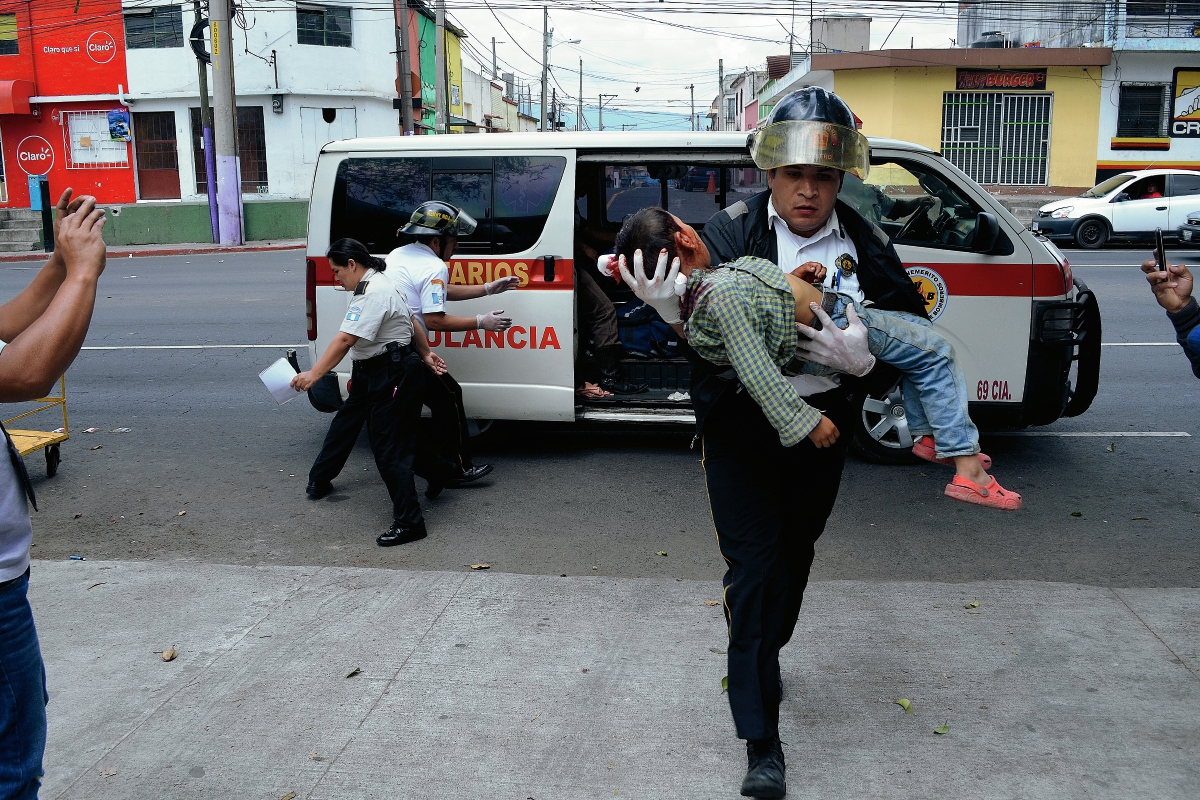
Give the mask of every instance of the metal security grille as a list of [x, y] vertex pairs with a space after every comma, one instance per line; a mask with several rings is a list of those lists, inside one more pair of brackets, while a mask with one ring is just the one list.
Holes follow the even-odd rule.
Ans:
[[101, 111], [86, 111], [82, 112], [61, 112], [61, 118], [68, 169], [101, 168], [123, 168], [129, 165], [129, 147], [124, 139], [114, 139], [107, 112]]
[[981, 184], [1028, 185], [1043, 185], [1047, 184], [1051, 104], [1051, 95], [1047, 93], [949, 92], [944, 94], [942, 148], [945, 157]]

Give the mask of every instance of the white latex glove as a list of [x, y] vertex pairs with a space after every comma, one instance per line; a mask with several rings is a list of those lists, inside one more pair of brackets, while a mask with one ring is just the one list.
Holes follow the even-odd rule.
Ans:
[[686, 277], [680, 274], [680, 260], [675, 258], [668, 273], [667, 268], [667, 254], [665, 250], [660, 253], [653, 278], [648, 278], [644, 268], [642, 250], [635, 250], [634, 256], [633, 273], [628, 270], [624, 255], [619, 258], [619, 268], [622, 279], [633, 291], [636, 296], [654, 308], [667, 325], [681, 324], [680, 299], [686, 286]]
[[520, 282], [520, 278], [516, 276], [507, 276], [484, 284], [485, 295], [489, 295], [498, 294], [513, 289], [517, 288]]
[[839, 329], [824, 310], [816, 302], [809, 304], [822, 324], [822, 330], [818, 331], [800, 323], [796, 323], [797, 332], [802, 335], [797, 344], [797, 349], [808, 360], [857, 377], [865, 376], [874, 368], [876, 359], [868, 350], [868, 330], [859, 318], [853, 306], [848, 306], [846, 310], [848, 326], [845, 330]]
[[502, 316], [503, 309], [490, 312], [486, 314], [481, 314], [476, 316], [477, 329], [495, 331], [503, 331], [508, 329], [512, 324], [512, 319], [507, 317]]

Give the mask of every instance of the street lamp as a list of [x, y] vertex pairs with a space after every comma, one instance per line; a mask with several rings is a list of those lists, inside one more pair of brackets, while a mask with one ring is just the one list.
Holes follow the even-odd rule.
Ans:
[[[556, 45], [551, 44], [553, 30], [548, 27], [548, 6], [543, 6], [543, 63], [541, 87], [540, 131], [545, 131], [547, 127], [547, 95], [549, 75], [549, 64], [550, 50]], [[562, 41], [558, 44], [579, 44], [581, 40], [576, 39]]]

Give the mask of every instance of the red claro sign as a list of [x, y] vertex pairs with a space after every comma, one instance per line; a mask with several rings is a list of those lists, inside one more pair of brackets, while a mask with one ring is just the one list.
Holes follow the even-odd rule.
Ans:
[[47, 175], [55, 163], [55, 154], [49, 142], [40, 136], [28, 136], [17, 145], [16, 154], [18, 164], [23, 171], [30, 175]]
[[106, 64], [114, 59], [117, 51], [117, 44], [111, 35], [103, 31], [96, 31], [88, 38], [85, 49], [89, 57], [98, 64]]

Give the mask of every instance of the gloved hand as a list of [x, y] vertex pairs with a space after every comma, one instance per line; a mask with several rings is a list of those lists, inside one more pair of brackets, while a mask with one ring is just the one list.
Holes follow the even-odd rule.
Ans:
[[500, 331], [507, 330], [512, 324], [512, 319], [507, 317], [502, 316], [503, 309], [490, 312], [486, 314], [481, 314], [476, 316], [477, 329], [481, 330]]
[[516, 276], [507, 276], [509, 277], [500, 278], [484, 284], [485, 295], [489, 295], [498, 294], [513, 289], [517, 288], [520, 282], [520, 278]]
[[674, 325], [681, 323], [680, 300], [686, 286], [686, 277], [680, 274], [680, 263], [678, 257], [672, 262], [670, 271], [667, 273], [667, 254], [665, 250], [660, 252], [655, 272], [653, 278], [648, 278], [644, 269], [642, 250], [636, 250], [634, 254], [633, 274], [629, 273], [624, 256], [619, 258], [619, 268], [622, 279], [633, 291], [636, 296], [654, 308], [666, 324]]
[[874, 368], [876, 359], [868, 350], [868, 330], [859, 318], [853, 306], [848, 306], [846, 310], [848, 326], [845, 330], [839, 329], [824, 310], [816, 303], [810, 303], [810, 307], [822, 324], [822, 330], [818, 331], [800, 323], [796, 323], [797, 332], [808, 339], [800, 338], [796, 349], [808, 360], [857, 377], [865, 376]]

